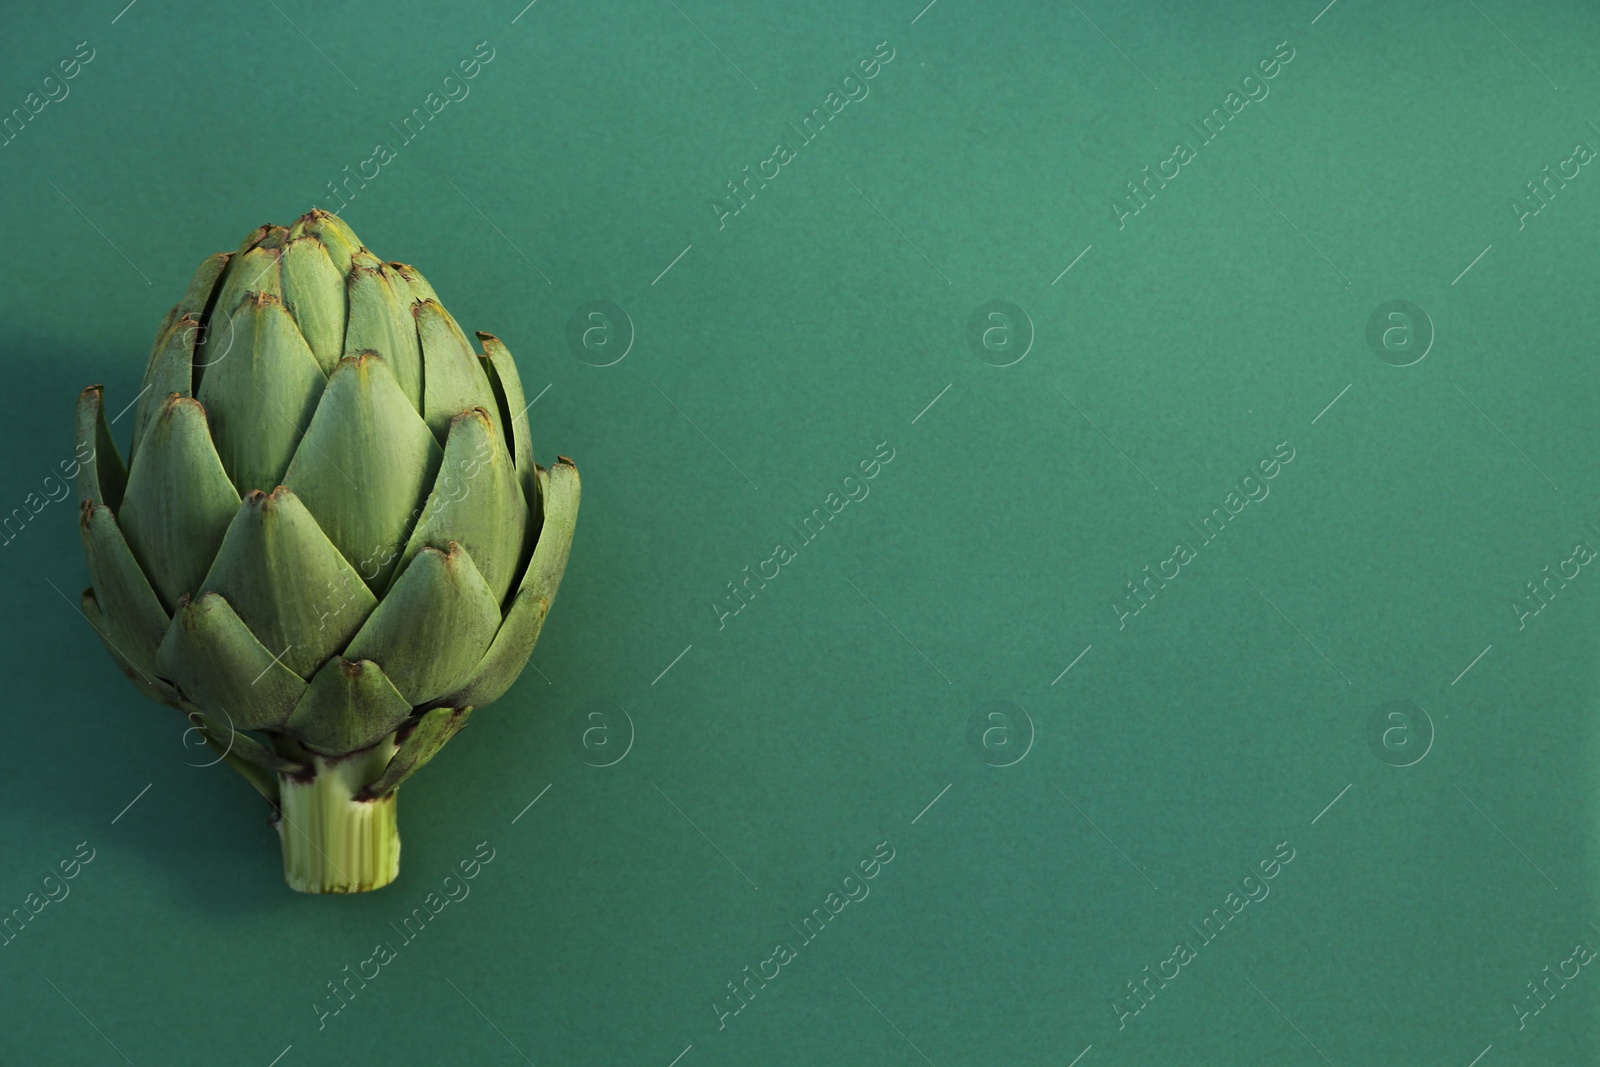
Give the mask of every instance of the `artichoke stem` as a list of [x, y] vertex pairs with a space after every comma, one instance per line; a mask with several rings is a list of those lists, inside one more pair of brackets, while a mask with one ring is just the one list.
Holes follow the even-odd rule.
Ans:
[[398, 877], [400, 846], [396, 817], [396, 790], [377, 800], [355, 799], [367, 784], [380, 775], [396, 751], [392, 737], [372, 748], [334, 760], [310, 753], [311, 777], [280, 775], [278, 828], [287, 883], [293, 890], [309, 893], [353, 893], [379, 889]]

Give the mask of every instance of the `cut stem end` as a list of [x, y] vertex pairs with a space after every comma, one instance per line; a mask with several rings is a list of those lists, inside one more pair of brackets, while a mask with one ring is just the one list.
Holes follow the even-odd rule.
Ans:
[[309, 893], [350, 893], [371, 891], [389, 884], [398, 876], [400, 847], [396, 815], [396, 790], [379, 799], [356, 799], [366, 785], [380, 774], [396, 750], [391, 739], [364, 752], [332, 761], [311, 753], [312, 777], [306, 778], [280, 775], [278, 831], [280, 836], [286, 881], [293, 890]]

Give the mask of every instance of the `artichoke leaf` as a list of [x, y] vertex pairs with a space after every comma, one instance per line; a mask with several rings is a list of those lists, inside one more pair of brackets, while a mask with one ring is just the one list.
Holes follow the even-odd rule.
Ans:
[[141, 393], [138, 397], [129, 460], [130, 467], [153, 423], [172, 395], [187, 397], [192, 395], [194, 347], [202, 328], [196, 317], [186, 312], [172, 322], [158, 340], [147, 369]]
[[76, 481], [80, 503], [105, 504], [114, 509], [120, 505], [126, 482], [126, 472], [104, 416], [103, 405], [103, 387], [93, 384], [80, 393], [76, 410]]
[[[196, 270], [182, 298], [165, 316], [158, 330], [143, 380], [139, 407], [130, 454], [136, 452], [145, 426], [168, 394], [192, 395], [192, 368], [193, 350], [220, 287], [219, 282], [233, 253], [216, 253], [204, 260]], [[190, 320], [181, 333], [185, 347], [181, 367], [175, 364], [175, 357], [168, 349], [172, 342], [171, 331], [185, 316]]]
[[372, 660], [380, 665], [410, 706], [422, 705], [464, 684], [485, 653], [500, 623], [499, 603], [466, 550], [453, 541], [445, 552], [428, 545], [411, 561], [343, 653], [346, 659]]
[[358, 799], [378, 799], [394, 791], [403, 781], [422, 767], [457, 733], [465, 726], [472, 710], [470, 707], [446, 707], [427, 711], [418, 718], [381, 775], [366, 787]]
[[214, 449], [202, 404], [190, 398], [171, 396], [153, 424], [146, 445], [132, 465], [118, 519], [129, 546], [169, 611], [181, 595], [195, 591], [203, 580], [241, 500]]
[[438, 702], [455, 706], [483, 706], [502, 696], [525, 667], [558, 590], [570, 550], [579, 505], [580, 483], [576, 466], [562, 456], [548, 474], [544, 494], [546, 505], [543, 527], [515, 599], [483, 659], [479, 662], [467, 684]]
[[489, 587], [497, 605], [503, 602], [519, 571], [528, 513], [510, 456], [482, 408], [461, 413], [453, 419], [437, 477], [422, 514], [402, 554], [401, 569], [426, 545], [445, 551], [453, 540], [464, 547]]
[[[279, 265], [282, 250], [274, 245], [262, 243], [231, 258], [220, 284], [211, 319], [231, 315], [250, 296], [270, 295], [281, 300], [282, 292]], [[197, 382], [203, 378], [206, 369], [220, 362], [226, 352], [226, 336], [219, 337], [216, 330], [208, 330], [196, 343], [195, 373]], [[219, 345], [225, 346], [222, 355], [212, 351]]]
[[331, 374], [342, 354], [346, 329], [346, 295], [344, 278], [334, 265], [322, 243], [312, 236], [304, 236], [289, 242], [285, 247], [280, 264], [284, 304], [294, 319], [310, 350], [325, 374]]
[[186, 314], [198, 320], [202, 318], [218, 291], [218, 283], [234, 253], [219, 252], [207, 257], [199, 266], [192, 277], [183, 297], [175, 308], [177, 318]]
[[374, 267], [393, 292], [395, 317], [393, 326], [397, 354], [394, 358], [396, 362], [408, 368], [407, 373], [413, 368], [417, 381], [417, 390], [414, 396], [407, 392], [420, 413], [423, 381], [423, 363], [420, 343], [416, 334], [412, 306], [416, 299], [406, 278], [390, 265], [377, 261]]
[[259, 246], [266, 245], [275, 247], [281, 245], [282, 240], [274, 240], [274, 236], [281, 231], [283, 235], [287, 236], [287, 228], [268, 222], [260, 225], [244, 238], [236, 250], [235, 255], [240, 256]]
[[406, 281], [414, 302], [422, 300], [432, 300], [440, 303], [438, 296], [429, 282], [411, 265], [397, 262], [391, 262], [387, 264], [396, 271]]
[[543, 524], [533, 554], [521, 583], [521, 588], [534, 590], [553, 605], [565, 570], [573, 538], [580, 500], [581, 486], [577, 468], [570, 458], [558, 455], [557, 461], [547, 472], [541, 471], [541, 496], [544, 502]]
[[287, 238], [291, 241], [304, 235], [313, 236], [324, 246], [334, 266], [343, 277], [350, 269], [352, 254], [361, 248], [360, 241], [349, 227], [335, 215], [321, 209], [315, 209], [301, 217], [289, 228]]
[[318, 671], [284, 726], [283, 731], [310, 748], [328, 755], [341, 755], [371, 746], [397, 730], [411, 714], [411, 707], [376, 663], [369, 660], [352, 661], [336, 655]]
[[222, 327], [209, 329], [203, 357], [210, 362], [196, 395], [208, 414], [218, 456], [241, 495], [252, 490], [269, 491], [279, 485], [300, 441], [311, 422], [326, 377], [278, 296], [258, 293], [240, 304]]
[[246, 765], [287, 775], [310, 773], [310, 767], [277, 754], [260, 742], [193, 707], [184, 710], [186, 717], [201, 734], [206, 743], [225, 758], [234, 768], [271, 799], [275, 799], [275, 790], [269, 794], [255, 775], [248, 772]]
[[420, 351], [409, 308], [409, 286], [402, 297], [381, 269], [365, 267], [358, 263], [351, 267], [347, 280], [348, 320], [344, 337], [343, 352], [345, 358], [355, 357], [366, 351], [375, 352], [384, 359], [412, 409], [420, 412], [423, 386], [423, 373]]
[[429, 427], [440, 441], [446, 440], [451, 420], [459, 413], [480, 407], [488, 412], [498, 434], [505, 439], [496, 398], [476, 354], [456, 323], [436, 301], [422, 300], [412, 305], [415, 321], [415, 333], [421, 345], [424, 387], [421, 410]]
[[213, 254], [203, 261], [193, 275], [184, 295], [174, 307], [169, 310], [157, 332], [156, 345], [164, 337], [172, 323], [187, 314], [198, 321], [204, 320], [205, 313], [218, 289], [217, 284], [233, 254], [224, 252]]
[[96, 600], [100, 607], [105, 625], [104, 636], [118, 654], [148, 682], [157, 674], [156, 653], [169, 622], [169, 618], [146, 577], [139, 567], [108, 507], [85, 501], [80, 508], [80, 525]]
[[529, 509], [539, 515], [538, 481], [532, 447], [530, 421], [527, 414], [530, 404], [526, 401], [516, 364], [510, 352], [498, 338], [481, 331], [476, 334], [485, 353], [481, 358], [503, 410], [502, 421], [509, 436], [517, 472]]
[[80, 610], [105, 645], [117, 665], [138, 689], [153, 700], [176, 709], [181, 709], [183, 705], [182, 699], [176, 689], [160, 678], [141, 674], [121, 653], [109, 635], [108, 625], [91, 588], [84, 589], [80, 599]]
[[257, 639], [292, 672], [308, 679], [356, 633], [376, 605], [375, 597], [293, 492], [282, 485], [271, 494], [248, 493], [229, 526], [216, 557], [201, 586], [200, 593], [219, 592]]
[[487, 652], [474, 668], [471, 678], [465, 686], [437, 702], [442, 705], [480, 707], [491, 703], [504, 695], [526, 667], [549, 612], [550, 603], [530, 588], [521, 588], [517, 593]]
[[306, 691], [307, 683], [279, 660], [250, 631], [221, 594], [209, 593], [183, 603], [175, 613], [157, 653], [158, 664], [164, 676], [171, 679], [190, 703], [237, 729], [277, 728], [287, 720]]
[[386, 361], [371, 352], [342, 359], [327, 384], [326, 391], [282, 481], [299, 496], [326, 534], [374, 591], [384, 589], [426, 500], [440, 464], [442, 451], [399, 387]]

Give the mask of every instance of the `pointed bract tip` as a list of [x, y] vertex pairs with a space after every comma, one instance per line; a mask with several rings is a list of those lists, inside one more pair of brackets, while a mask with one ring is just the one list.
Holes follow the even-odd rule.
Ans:
[[476, 418], [487, 428], [493, 427], [492, 415], [481, 405], [462, 410], [451, 418], [452, 425], [459, 422]]
[[419, 551], [418, 555], [429, 554], [439, 557], [439, 562], [447, 568], [452, 569], [466, 556], [465, 550], [456, 540], [449, 540], [446, 547], [442, 549], [432, 544], [425, 544]]
[[385, 362], [382, 353], [370, 348], [365, 348], [358, 352], [346, 355], [341, 358], [335, 369], [335, 373], [347, 364], [358, 373], [366, 373], [369, 369], [368, 365], [370, 361]]
[[287, 229], [268, 222], [257, 227], [248, 234], [241, 242], [235, 254], [242, 254], [276, 238], [280, 242]]

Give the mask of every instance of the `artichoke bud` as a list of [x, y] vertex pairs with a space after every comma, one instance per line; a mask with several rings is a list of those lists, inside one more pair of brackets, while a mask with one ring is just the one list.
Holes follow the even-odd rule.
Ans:
[[77, 414], [81, 524], [92, 584], [82, 608], [119, 667], [151, 698], [177, 708], [272, 805], [290, 886], [306, 892], [353, 892], [381, 887], [397, 876], [396, 789], [464, 726], [472, 710], [505, 693], [527, 662], [564, 572], [580, 497], [576, 467], [561, 457], [548, 473], [534, 461], [523, 390], [511, 354], [497, 338], [480, 332], [478, 352], [418, 270], [371, 254], [342, 220], [318, 209], [286, 227], [264, 224], [234, 250], [207, 257], [163, 322], [148, 360], [125, 467], [107, 425], [99, 386], [84, 390]]

